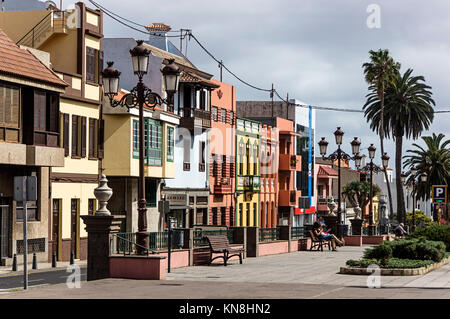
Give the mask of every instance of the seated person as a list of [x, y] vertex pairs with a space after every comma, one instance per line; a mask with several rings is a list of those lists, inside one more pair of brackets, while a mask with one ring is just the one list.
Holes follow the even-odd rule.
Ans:
[[327, 232], [323, 231], [323, 227], [322, 226], [319, 222], [315, 222], [313, 227], [313, 231], [316, 236], [320, 239], [326, 240], [330, 240], [331, 242], [332, 250], [337, 252], [336, 248], [336, 244], [340, 247], [344, 245], [343, 241], [339, 240], [334, 234], [330, 234]]
[[407, 235], [407, 233], [405, 229], [404, 230], [404, 225], [405, 224], [401, 223], [394, 229], [394, 235], [395, 233], [396, 237], [405, 237], [403, 236]]

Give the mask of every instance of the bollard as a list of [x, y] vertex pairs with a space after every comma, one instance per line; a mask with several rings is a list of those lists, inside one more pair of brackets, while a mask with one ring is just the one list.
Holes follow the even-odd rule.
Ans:
[[17, 256], [18, 255], [14, 254], [13, 259], [12, 271], [17, 271]]
[[74, 251], [71, 251], [70, 260], [70, 265], [73, 265], [74, 263]]
[[35, 252], [34, 251], [33, 256], [32, 269], [37, 269], [37, 257]]
[[52, 257], [52, 268], [56, 268], [57, 267], [56, 256], [56, 252], [53, 252]]

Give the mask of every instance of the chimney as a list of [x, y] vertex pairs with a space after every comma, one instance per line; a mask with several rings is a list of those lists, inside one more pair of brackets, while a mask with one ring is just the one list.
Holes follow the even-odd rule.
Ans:
[[167, 34], [171, 29], [171, 27], [163, 23], [159, 22], [160, 23], [153, 23], [145, 27], [150, 34], [148, 44], [152, 45], [161, 49], [168, 51], [168, 41]]

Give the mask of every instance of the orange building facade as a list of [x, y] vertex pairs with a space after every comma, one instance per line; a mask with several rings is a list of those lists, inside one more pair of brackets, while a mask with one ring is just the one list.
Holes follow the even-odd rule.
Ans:
[[208, 225], [219, 225], [234, 226], [235, 222], [234, 218], [235, 200], [235, 154], [236, 150], [235, 141], [236, 113], [236, 90], [234, 86], [214, 80], [211, 81], [221, 86], [211, 93], [211, 128], [208, 135], [209, 143], [210, 168], [209, 170], [210, 192], [210, 206], [208, 220]]

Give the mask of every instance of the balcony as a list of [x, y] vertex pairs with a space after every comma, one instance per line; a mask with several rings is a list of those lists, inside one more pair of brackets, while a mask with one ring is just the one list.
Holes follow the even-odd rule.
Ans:
[[203, 129], [211, 128], [211, 112], [199, 109], [183, 108], [183, 115], [180, 119], [180, 122], [179, 126], [186, 128], [190, 130], [194, 130], [194, 128], [198, 128]]
[[318, 197], [317, 200], [317, 210], [320, 211], [329, 211], [328, 204], [331, 200], [332, 197]]
[[301, 191], [293, 190], [279, 190], [279, 205], [282, 206], [297, 206], [297, 202], [299, 197], [301, 197]]
[[280, 157], [279, 168], [282, 171], [301, 171], [301, 163], [302, 157], [298, 155], [282, 154], [280, 154], [279, 159]]
[[260, 177], [258, 176], [238, 176], [237, 179], [238, 183], [238, 187], [246, 191], [255, 192], [260, 190]]
[[215, 184], [214, 187], [214, 193], [217, 194], [222, 194], [231, 193], [232, 191], [231, 179], [229, 178], [216, 178]]
[[34, 48], [38, 48], [42, 46], [45, 42], [53, 36], [57, 34], [68, 34], [67, 27], [66, 28], [68, 13], [65, 11], [49, 11], [49, 13], [44, 16], [42, 20], [41, 20], [31, 29], [17, 41], [17, 45], [22, 45]]

